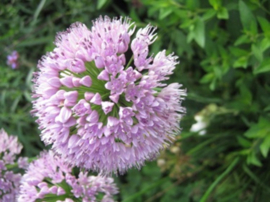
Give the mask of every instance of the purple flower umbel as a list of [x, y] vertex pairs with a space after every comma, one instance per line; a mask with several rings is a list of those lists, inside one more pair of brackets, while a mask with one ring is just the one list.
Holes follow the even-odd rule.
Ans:
[[19, 55], [17, 51], [13, 51], [10, 55], [7, 56], [7, 64], [11, 67], [13, 68], [11, 69], [17, 69], [19, 65], [18, 61], [19, 57]]
[[[129, 19], [111, 19], [107, 17], [101, 17], [94, 21], [91, 31], [82, 23], [75, 23], [66, 31], [58, 34], [55, 42], [56, 48], [41, 59], [38, 65], [39, 70], [35, 76], [33, 112], [38, 118], [39, 127], [42, 131], [41, 138], [47, 144], [52, 144], [52, 149], [63, 156], [70, 164], [102, 172], [106, 174], [118, 171], [122, 173], [132, 166], [140, 167], [146, 160], [154, 158], [164, 146], [168, 146], [175, 134], [179, 133], [179, 124], [184, 109], [181, 104], [185, 91], [180, 89], [181, 85], [177, 83], [168, 85], [163, 82], [172, 74], [176, 64], [178, 64], [176, 56], [165, 54], [165, 50], [157, 54], [154, 58], [148, 57], [149, 47], [156, 39], [155, 29], [149, 25], [143, 29], [139, 29], [132, 42], [131, 37], [135, 29]], [[132, 57], [128, 58], [127, 51], [131, 48]]]
[[[14, 165], [16, 157], [16, 155], [20, 154], [21, 150], [22, 150], [22, 146], [18, 141], [17, 137], [15, 136], [9, 136], [2, 128], [0, 131], [0, 201], [3, 202], [14, 202], [16, 201], [16, 197], [19, 191], [19, 185], [21, 177], [21, 174], [14, 173], [14, 172], [8, 169], [8, 167]], [[18, 162], [19, 166], [19, 167], [23, 168], [25, 164], [25, 158], [19, 158]]]
[[118, 192], [116, 185], [113, 183], [113, 179], [108, 177], [96, 176], [88, 176], [85, 172], [80, 172], [77, 177], [72, 173], [72, 169], [69, 165], [65, 164], [61, 158], [54, 155], [52, 151], [47, 152], [43, 152], [38, 159], [34, 161], [30, 164], [28, 169], [25, 175], [23, 175], [20, 188], [20, 192], [18, 202], [33, 202], [38, 200], [36, 199], [43, 199], [39, 201], [59, 201], [71, 202], [75, 201], [92, 202], [97, 201], [108, 202], [112, 202], [113, 200], [112, 196]]

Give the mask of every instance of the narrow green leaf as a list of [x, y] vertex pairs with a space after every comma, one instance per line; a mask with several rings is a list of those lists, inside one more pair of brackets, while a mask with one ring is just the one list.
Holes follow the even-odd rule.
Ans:
[[252, 101], [252, 94], [247, 86], [243, 85], [241, 85], [240, 88], [240, 92], [241, 96], [239, 100], [241, 100], [241, 103], [246, 105], [249, 106], [251, 105]]
[[261, 145], [260, 146], [260, 150], [263, 156], [266, 158], [268, 154], [270, 146], [270, 135], [269, 135], [265, 137]]
[[254, 22], [256, 26], [256, 19], [253, 15], [251, 11], [247, 5], [241, 0], [239, 0], [239, 5], [240, 17], [244, 30], [251, 30], [252, 27], [254, 30]]
[[261, 27], [263, 31], [263, 32], [267, 34], [268, 33], [270, 33], [270, 25], [269, 21], [264, 18], [260, 17], [257, 17], [258, 20]]
[[42, 9], [43, 8], [46, 1], [47, 0], [41, 0], [34, 14], [34, 18], [33, 23], [34, 25], [36, 21], [38, 17], [38, 16], [40, 13]]
[[28, 100], [30, 103], [32, 100], [31, 93], [27, 92], [29, 91], [24, 91], [24, 93], [23, 94], [27, 101]]
[[263, 51], [267, 50], [270, 46], [270, 38], [263, 38], [260, 44], [260, 49]]
[[237, 164], [239, 160], [239, 158], [236, 158], [220, 176], [215, 180], [207, 190], [201, 199], [200, 202], [204, 202], [207, 201], [208, 198], [211, 193], [221, 180], [232, 171]]
[[171, 9], [173, 8], [169, 7], [167, 8], [162, 8], [160, 9], [159, 18], [161, 20], [165, 18], [170, 14], [171, 14], [173, 10]]
[[235, 41], [234, 45], [237, 46], [245, 43], [249, 43], [250, 41], [249, 37], [247, 35], [243, 35], [241, 36]]
[[11, 112], [15, 112], [16, 109], [19, 102], [21, 98], [21, 95], [17, 96], [15, 100], [14, 100], [12, 105], [11, 108]]
[[98, 10], [102, 8], [106, 3], [108, 0], [98, 0], [97, 3], [97, 8]]
[[204, 83], [202, 84], [206, 83], [210, 83], [210, 80], [211, 82], [214, 78], [214, 74], [212, 72], [210, 73], [209, 73], [205, 75], [201, 78], [200, 83]]
[[195, 24], [194, 31], [194, 38], [195, 40], [198, 44], [200, 46], [203, 48], [205, 44], [205, 25], [203, 20], [201, 19], [203, 18], [198, 18], [198, 19]]
[[194, 32], [192, 31], [188, 33], [187, 39], [187, 43], [190, 43], [195, 37]]
[[240, 136], [237, 136], [238, 143], [242, 146], [248, 148], [251, 146], [251, 142], [248, 140], [239, 135]]
[[193, 29], [189, 31], [192, 31], [194, 29], [194, 25], [193, 25], [194, 21], [194, 20], [187, 19], [183, 19], [184, 21], [185, 22], [181, 23], [182, 24], [178, 27], [184, 29], [185, 28], [189, 28], [193, 26], [193, 27]]
[[221, 0], [209, 0], [210, 5], [216, 10], [218, 10], [218, 9], [221, 5]]
[[254, 69], [253, 73], [256, 74], [267, 72], [269, 72], [270, 70], [270, 58], [266, 58], [268, 59], [263, 60], [261, 64], [255, 69]]
[[248, 164], [252, 164], [256, 166], [261, 167], [262, 165], [262, 164], [256, 155], [254, 151], [253, 151], [248, 155], [247, 162]]
[[259, 62], [262, 62], [263, 58], [263, 51], [259, 48], [261, 47], [256, 46], [258, 45], [252, 44], [252, 52], [253, 54]]
[[213, 79], [210, 85], [209, 86], [210, 90], [213, 90], [211, 91], [215, 90], [216, 84], [216, 79]]
[[260, 146], [260, 150], [262, 154], [266, 159], [267, 156], [269, 151], [269, 147], [264, 145], [265, 144], [261, 144]]
[[205, 21], [215, 16], [216, 12], [215, 10], [211, 9], [210, 9], [204, 13], [202, 17], [204, 21]]
[[223, 7], [219, 9], [217, 13], [217, 18], [220, 19], [229, 19], [229, 17], [228, 10], [224, 7]]
[[241, 57], [234, 62], [233, 65], [234, 68], [240, 68], [238, 67], [246, 68], [247, 66], [248, 60], [248, 56], [243, 56]]
[[234, 56], [239, 57], [243, 56], [248, 55], [248, 51], [247, 51], [243, 49], [238, 48], [233, 46], [232, 46], [230, 47], [229, 48], [229, 49], [232, 53]]
[[[195, 9], [200, 7], [200, 2], [202, 1], [198, 0], [194, 0], [190, 1], [186, 1], [186, 3], [185, 3], [187, 8], [192, 10], [196, 10]], [[171, 2], [169, 1], [163, 1], [166, 2]], [[161, 2], [163, 2], [162, 0]]]
[[269, 120], [263, 117], [260, 117], [258, 123], [252, 125], [243, 135], [249, 138], [264, 138], [269, 135], [270, 135], [270, 131]]

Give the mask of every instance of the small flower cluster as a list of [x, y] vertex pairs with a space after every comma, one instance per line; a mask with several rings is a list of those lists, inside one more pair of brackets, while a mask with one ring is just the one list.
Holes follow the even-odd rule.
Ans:
[[[34, 107], [33, 114], [38, 117], [37, 121], [41, 130], [41, 139], [47, 144], [52, 144], [52, 149], [63, 157], [69, 163], [73, 165], [102, 172], [106, 174], [119, 171], [122, 173], [132, 166], [140, 167], [146, 160], [153, 159], [165, 145], [169, 145], [175, 134], [179, 133], [179, 122], [185, 110], [180, 104], [186, 91], [180, 89], [181, 85], [177, 83], [168, 85], [164, 83], [173, 72], [178, 61], [176, 55], [166, 55], [165, 50], [160, 52], [154, 57], [149, 56], [149, 45], [156, 40], [155, 28], [149, 25], [139, 30], [131, 42], [131, 36], [135, 29], [129, 19], [112, 19], [108, 17], [100, 18], [93, 22], [93, 26], [90, 31], [83, 23], [75, 23], [66, 31], [58, 34], [55, 42], [56, 48], [41, 59], [38, 65], [39, 70], [35, 75], [34, 84], [33, 103]], [[128, 57], [129, 47], [133, 56]]]
[[7, 64], [11, 67], [13, 68], [11, 69], [17, 69], [19, 65], [18, 61], [19, 57], [19, 55], [17, 51], [13, 51], [10, 55], [7, 56]]
[[[22, 146], [18, 141], [17, 137], [15, 136], [9, 136], [2, 128], [0, 131], [0, 201], [3, 202], [12, 202], [16, 199], [19, 189], [18, 189], [21, 177], [21, 173], [14, 173], [13, 171], [9, 170], [8, 171], [8, 167], [15, 165], [16, 155], [20, 154], [21, 150], [22, 150]], [[23, 168], [27, 167], [27, 158], [19, 158], [18, 160], [18, 164], [19, 168]]]
[[76, 177], [72, 171], [72, 167], [64, 163], [60, 157], [54, 155], [52, 151], [41, 153], [40, 157], [36, 160], [31, 163], [26, 173], [22, 178], [19, 197], [17, 202], [33, 202], [39, 199], [43, 199], [42, 201], [50, 200], [70, 202], [77, 201], [91, 202], [99, 200], [103, 202], [113, 202], [112, 195], [118, 192], [116, 185], [113, 183], [113, 179], [108, 177], [96, 176], [88, 176], [85, 172], [80, 172]]

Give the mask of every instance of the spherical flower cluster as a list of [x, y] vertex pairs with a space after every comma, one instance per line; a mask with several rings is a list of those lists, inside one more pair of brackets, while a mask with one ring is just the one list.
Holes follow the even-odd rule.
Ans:
[[[18, 141], [17, 137], [15, 136], [9, 136], [2, 128], [0, 131], [0, 201], [3, 202], [15, 202], [19, 189], [18, 189], [21, 177], [21, 174], [17, 173], [15, 173], [7, 168], [14, 165], [16, 157], [21, 151], [22, 150], [22, 146]], [[20, 168], [24, 168], [26, 163], [26, 159], [25, 158], [21, 158], [18, 160], [18, 164]]]
[[155, 28], [149, 25], [144, 28], [139, 29], [131, 42], [131, 36], [135, 29], [129, 19], [112, 19], [108, 17], [100, 18], [93, 22], [93, 26], [90, 31], [84, 24], [78, 23], [72, 24], [70, 28], [66, 31], [58, 34], [55, 42], [56, 48], [41, 59], [38, 65], [39, 71], [35, 73], [34, 84], [34, 107], [33, 114], [38, 117], [37, 121], [41, 130], [41, 139], [47, 144], [52, 144], [52, 149], [73, 165], [106, 173], [117, 172], [123, 173], [132, 166], [140, 167], [146, 160], [155, 158], [159, 151], [170, 143], [175, 134], [179, 133], [179, 124], [184, 109], [181, 104], [185, 91], [180, 89], [181, 85], [177, 83], [168, 85], [164, 83], [173, 72], [177, 63], [177, 57], [172, 55], [166, 55], [165, 50], [158, 53], [154, 58], [149, 55], [149, 45], [156, 40]]
[[14, 69], [18, 68], [19, 64], [18, 62], [19, 56], [19, 55], [17, 51], [13, 51], [10, 55], [7, 56], [7, 64]]
[[58, 156], [55, 156], [52, 151], [47, 152], [42, 152], [39, 158], [30, 164], [27, 171], [23, 176], [21, 181], [20, 192], [18, 199], [18, 202], [33, 202], [39, 199], [46, 201], [50, 199], [50, 201], [59, 201], [71, 202], [75, 201], [92, 202], [94, 201], [111, 202], [113, 201], [112, 196], [118, 192], [116, 185], [113, 183], [113, 179], [108, 177], [100, 176], [88, 176], [85, 172], [80, 172], [76, 177], [72, 171], [72, 167], [64, 163], [62, 159]]

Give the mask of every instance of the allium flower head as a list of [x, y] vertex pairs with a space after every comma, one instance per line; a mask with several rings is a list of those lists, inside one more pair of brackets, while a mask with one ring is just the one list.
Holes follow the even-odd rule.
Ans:
[[[18, 190], [20, 180], [21, 178], [21, 174], [17, 174], [10, 170], [8, 170], [8, 166], [12, 166], [15, 162], [16, 156], [20, 153], [22, 149], [22, 145], [18, 142], [18, 140], [16, 136], [9, 136], [2, 128], [0, 131], [0, 201], [3, 202], [15, 202], [19, 189]], [[24, 159], [19, 159], [19, 167], [24, 167]]]
[[113, 183], [113, 179], [108, 177], [96, 176], [88, 176], [86, 173], [80, 172], [77, 177], [72, 174], [72, 167], [64, 163], [60, 157], [54, 155], [52, 151], [47, 152], [43, 152], [38, 159], [32, 162], [29, 166], [27, 172], [23, 176], [21, 181], [20, 192], [18, 199], [18, 202], [33, 202], [39, 199], [46, 201], [50, 199], [50, 201], [62, 201], [69, 202], [78, 201], [89, 202], [93, 202], [98, 200], [104, 202], [113, 202], [112, 196], [118, 192], [116, 185]]
[[[41, 59], [38, 65], [39, 70], [34, 79], [35, 84], [33, 97], [37, 99], [33, 102], [34, 108], [33, 113], [38, 117], [37, 121], [42, 131], [41, 138], [47, 144], [52, 144], [52, 148], [71, 164], [89, 169], [110, 173], [118, 171], [123, 172], [133, 166], [141, 167], [145, 160], [154, 158], [161, 148], [169, 144], [174, 135], [179, 132], [179, 123], [184, 109], [181, 104], [185, 91], [180, 89], [181, 85], [177, 83], [168, 85], [162, 82], [167, 80], [172, 73], [177, 63], [177, 57], [172, 54], [166, 55], [165, 50], [158, 53], [154, 58], [149, 56], [149, 45], [156, 40], [155, 28], [149, 25], [144, 28], [139, 29], [131, 42], [131, 36], [135, 29], [128, 18], [112, 19], [108, 17], [101, 17], [93, 22], [93, 26], [90, 31], [84, 24], [78, 23], [72, 24], [70, 28], [66, 31], [58, 34], [55, 42], [56, 48]], [[131, 48], [132, 57], [127, 53]]]
[[18, 61], [19, 57], [19, 55], [17, 51], [13, 51], [10, 55], [7, 56], [7, 64], [11, 67], [13, 68], [11, 69], [17, 69], [19, 65]]

